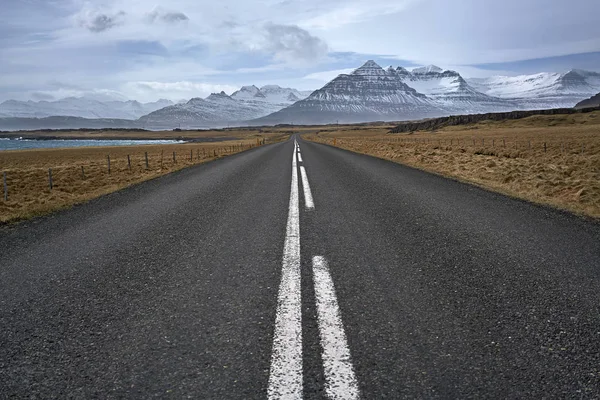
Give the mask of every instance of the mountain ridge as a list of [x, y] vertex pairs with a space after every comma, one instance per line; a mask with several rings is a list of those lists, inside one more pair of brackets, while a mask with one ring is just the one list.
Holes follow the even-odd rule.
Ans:
[[[349, 73], [339, 75], [319, 89], [311, 92], [271, 85], [246, 85], [229, 95], [225, 92], [213, 93], [205, 98], [196, 97], [176, 103], [166, 100], [146, 104], [135, 101], [103, 101], [71, 97], [53, 102], [23, 102], [8, 100], [0, 105], [0, 116], [5, 122], [16, 115], [30, 118], [49, 117], [48, 107], [62, 104], [65, 118], [72, 114], [92, 119], [107, 118], [130, 120], [133, 124], [158, 129], [178, 127], [222, 127], [232, 125], [255, 124], [362, 122], [382, 120], [396, 121], [456, 115], [572, 107], [600, 91], [600, 73], [576, 69], [563, 73], [542, 73], [510, 77], [502, 76], [465, 79], [456, 71], [443, 69], [434, 65], [409, 69], [401, 66], [382, 68], [373, 60], [369, 60]], [[143, 108], [148, 106], [156, 108], [143, 114]], [[11, 124], [16, 124], [18, 119], [11, 119]], [[42, 111], [34, 109], [41, 105]], [[111, 114], [115, 108], [119, 111]]]
[[10, 99], [0, 103], [0, 114], [9, 117], [34, 118], [42, 118], [56, 116], [66, 116], [86, 118], [129, 119], [135, 120], [144, 115], [156, 110], [173, 104], [170, 100], [161, 99], [155, 102], [141, 103], [135, 100], [122, 101], [116, 100], [110, 100], [102, 101], [82, 96], [84, 97], [68, 97], [63, 99], [52, 101], [22, 101]]

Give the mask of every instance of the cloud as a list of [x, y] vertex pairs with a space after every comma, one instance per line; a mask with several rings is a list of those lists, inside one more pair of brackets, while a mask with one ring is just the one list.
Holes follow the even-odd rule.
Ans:
[[327, 55], [328, 47], [326, 43], [321, 39], [312, 35], [307, 31], [295, 25], [282, 25], [270, 23], [265, 26], [266, 33], [264, 50], [271, 52], [276, 60], [290, 63], [299, 62], [313, 62], [322, 59]]
[[[384, 15], [398, 13], [420, 0], [371, 0], [367, 2], [363, 0], [345, 1], [341, 6], [337, 3], [333, 3], [334, 5], [331, 9], [327, 10], [300, 22], [300, 25], [304, 27], [327, 30], [341, 27], [345, 25], [353, 24], [364, 21]], [[331, 5], [326, 1], [324, 1], [323, 6]]]
[[79, 16], [79, 25], [95, 33], [106, 31], [116, 26], [123, 24], [126, 13], [122, 11], [112, 14], [103, 13], [85, 10]]
[[311, 80], [315, 80], [324, 82], [328, 82], [335, 78], [341, 74], [349, 74], [354, 71], [355, 68], [349, 68], [345, 69], [333, 70], [326, 71], [322, 71], [309, 74], [303, 77], [303, 79]]
[[[547, 0], [505, 0], [498, 2], [475, 0], [301, 0], [266, 0], [262, 1], [220, 0], [218, 6], [206, 7], [210, 0], [160, 0], [150, 3], [144, 0], [38, 0], [0, 1], [0, 100], [13, 97], [37, 98], [35, 92], [46, 92], [56, 98], [95, 88], [118, 90], [132, 98], [149, 101], [158, 93], [172, 90], [172, 99], [219, 91], [222, 86], [272, 83], [308, 89], [316, 88], [339, 73], [358, 67], [367, 59], [374, 59], [381, 65], [435, 64], [456, 70], [465, 76], [483, 76], [497, 73], [516, 74], [543, 71], [562, 71], [572, 68], [600, 70], [600, 26], [597, 22], [600, 6], [599, 0], [580, 0], [577, 6], [586, 12], [573, 12], [573, 3]], [[52, 79], [80, 86], [71, 91], [56, 92]], [[166, 86], [152, 84], [144, 89], [128, 82], [171, 83]], [[174, 83], [188, 82], [181, 87]]]
[[152, 11], [147, 14], [146, 18], [148, 22], [153, 23], [158, 22], [162, 22], [172, 24], [188, 21], [189, 17], [185, 14], [181, 12], [173, 11], [167, 11], [159, 7], [157, 7]]

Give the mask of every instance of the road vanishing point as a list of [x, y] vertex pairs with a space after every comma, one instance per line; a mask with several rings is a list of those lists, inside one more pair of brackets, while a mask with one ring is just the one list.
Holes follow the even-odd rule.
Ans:
[[334, 399], [600, 398], [600, 223], [512, 198], [394, 163], [307, 141], [296, 135], [287, 141], [257, 148], [152, 180], [52, 215], [0, 228], [0, 398]]

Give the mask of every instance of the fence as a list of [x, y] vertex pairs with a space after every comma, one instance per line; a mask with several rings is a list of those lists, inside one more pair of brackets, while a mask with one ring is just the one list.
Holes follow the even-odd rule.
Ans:
[[201, 163], [207, 160], [237, 153], [267, 143], [266, 139], [257, 139], [257, 143], [239, 143], [216, 147], [210, 146], [194, 147], [186, 144], [185, 152], [172, 151], [172, 156], [167, 160], [164, 156], [165, 150], [155, 151], [133, 152], [124, 154], [122, 149], [114, 152], [119, 154], [106, 154], [102, 163], [101, 156], [94, 160], [87, 160], [83, 162], [75, 162], [70, 165], [60, 165], [49, 167], [33, 167], [8, 169], [2, 172], [3, 194], [3, 199], [5, 203], [21, 194], [31, 196], [32, 192], [52, 194], [57, 190], [69, 193], [80, 193], [85, 190], [93, 191], [102, 186], [107, 186], [132, 183]]
[[[418, 146], [436, 149], [454, 150], [461, 149], [475, 149], [474, 154], [500, 155], [500, 153], [494, 153], [494, 151], [506, 150], [531, 151], [545, 153], [559, 153], [563, 155], [575, 155], [594, 154], [598, 151], [594, 147], [593, 143], [588, 143], [584, 140], [575, 141], [555, 140], [539, 140], [535, 139], [515, 140], [508, 138], [447, 138], [443, 139], [427, 138], [396, 138], [392, 137], [384, 139], [378, 138], [361, 137], [359, 138], [336, 138], [325, 140], [319, 138], [313, 139], [315, 140], [331, 144], [335, 146], [354, 143], [359, 141], [385, 144], [385, 143], [397, 145], [403, 147], [413, 147]], [[484, 152], [480, 151], [488, 149], [492, 151]]]

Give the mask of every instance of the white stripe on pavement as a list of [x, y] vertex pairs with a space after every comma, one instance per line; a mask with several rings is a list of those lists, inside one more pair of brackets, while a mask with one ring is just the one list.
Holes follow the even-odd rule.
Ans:
[[303, 162], [301, 155], [300, 151], [299, 153], [298, 151], [298, 162]]
[[305, 206], [306, 210], [314, 210], [315, 207], [312, 195], [305, 168], [304, 166], [300, 166], [302, 180], [305, 203]]
[[326, 380], [325, 389], [328, 398], [332, 400], [342, 399], [346, 400], [359, 399], [359, 391], [350, 356], [350, 352], [348, 347], [333, 283], [326, 260], [321, 256], [316, 256], [312, 259], [318, 321], [321, 343], [323, 350], [322, 355]]
[[288, 218], [282, 265], [282, 274], [278, 297], [278, 302], [268, 387], [268, 399], [302, 399], [303, 386], [302, 369], [302, 339], [301, 306], [300, 250], [298, 177], [296, 157], [296, 153], [294, 150], [292, 162], [292, 181], [291, 185]]

